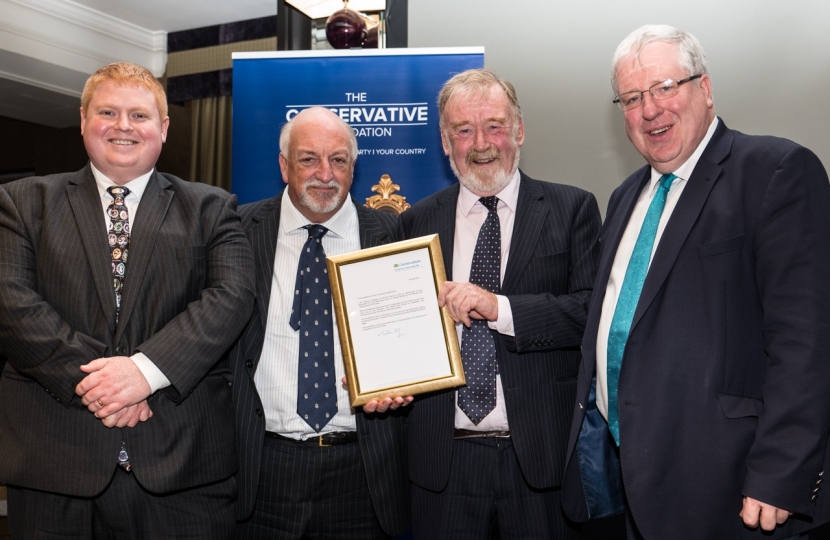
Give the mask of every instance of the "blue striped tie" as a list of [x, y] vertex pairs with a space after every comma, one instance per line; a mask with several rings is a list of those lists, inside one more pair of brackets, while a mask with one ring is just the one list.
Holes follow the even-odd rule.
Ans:
[[617, 396], [620, 371], [626, 344], [634, 314], [640, 297], [648, 269], [657, 230], [671, 184], [677, 177], [673, 174], [663, 174], [659, 180], [659, 187], [647, 211], [626, 271], [622, 287], [617, 302], [609, 333], [607, 352], [608, 422], [609, 429], [617, 445], [620, 445], [618, 417], [618, 405]]

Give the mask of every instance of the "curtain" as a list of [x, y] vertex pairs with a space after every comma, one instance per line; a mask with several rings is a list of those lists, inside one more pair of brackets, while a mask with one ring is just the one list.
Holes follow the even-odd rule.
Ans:
[[190, 102], [192, 118], [192, 149], [189, 179], [220, 187], [228, 191], [231, 189], [231, 142], [232, 124], [231, 120], [232, 104], [232, 96], [222, 96], [194, 100]]

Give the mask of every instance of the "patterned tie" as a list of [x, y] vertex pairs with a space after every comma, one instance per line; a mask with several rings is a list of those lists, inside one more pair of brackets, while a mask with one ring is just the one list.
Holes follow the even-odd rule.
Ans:
[[617, 393], [622, 360], [631, 325], [647, 273], [657, 230], [671, 184], [677, 177], [673, 174], [663, 174], [659, 180], [659, 187], [647, 211], [626, 271], [622, 287], [618, 299], [609, 333], [607, 352], [608, 418], [608, 427], [618, 447], [620, 443], [619, 434]]
[[111, 220], [108, 226], [108, 243], [110, 248], [112, 263], [113, 284], [115, 293], [116, 305], [116, 324], [118, 323], [121, 300], [129, 248], [130, 234], [129, 216], [128, 209], [124, 201], [130, 192], [129, 188], [118, 186], [107, 187], [107, 192], [114, 198], [107, 209], [107, 214]]
[[299, 262], [292, 313], [289, 322], [292, 328], [300, 332], [298, 380], [297, 413], [318, 434], [338, 411], [335, 384], [333, 323], [331, 311], [331, 300], [325, 254], [322, 244], [322, 238], [329, 230], [318, 223], [305, 226], [309, 234], [307, 241], [303, 247]]
[[[108, 226], [108, 242], [111, 254], [113, 281], [116, 303], [115, 319], [118, 324], [122, 293], [129, 247], [130, 236], [129, 213], [124, 201], [131, 191], [127, 188], [120, 186], [109, 186], [106, 191], [114, 198], [107, 209], [107, 214], [110, 219]], [[123, 440], [117, 459], [117, 464], [129, 472], [132, 466]]]
[[[495, 340], [486, 320], [472, 319], [470, 328], [464, 327], [462, 331], [461, 353], [467, 385], [458, 390], [457, 402], [459, 407], [476, 426], [496, 407], [496, 375], [498, 371]], [[498, 200], [495, 196], [479, 198], [479, 202], [488, 209], [488, 215], [479, 232], [471, 268], [469, 282], [496, 294], [500, 293], [501, 244], [500, 224], [497, 209]]]

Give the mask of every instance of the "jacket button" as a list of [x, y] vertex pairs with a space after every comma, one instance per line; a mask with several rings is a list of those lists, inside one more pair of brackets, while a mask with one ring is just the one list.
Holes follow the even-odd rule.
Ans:
[[816, 497], [817, 499], [817, 494], [815, 494], [811, 497], [811, 501], [815, 501]]
[[249, 368], [253, 367], [253, 363], [252, 360], [248, 360], [246, 363], [246, 366]]
[[257, 408], [255, 412], [257, 416], [262, 416], [263, 414], [262, 410], [258, 408]]
[[122, 346], [118, 346], [115, 351], [117, 355], [125, 355], [126, 353], [126, 349]]

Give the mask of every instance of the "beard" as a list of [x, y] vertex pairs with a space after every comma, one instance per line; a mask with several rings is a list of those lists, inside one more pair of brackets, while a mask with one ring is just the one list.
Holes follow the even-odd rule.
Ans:
[[474, 171], [470, 164], [475, 161], [494, 159], [503, 165], [503, 159], [500, 150], [492, 146], [487, 152], [478, 152], [471, 149], [465, 157], [465, 162], [467, 166], [467, 175], [461, 175], [453, 159], [449, 160], [451, 168], [461, 184], [474, 193], [479, 194], [496, 194], [506, 187], [509, 183], [518, 166], [520, 155], [520, 150], [517, 146], [514, 160], [508, 174], [502, 166], [493, 171]]
[[[299, 195], [299, 203], [314, 213], [319, 214], [327, 214], [335, 212], [342, 204], [345, 198], [342, 196], [343, 188], [338, 182], [330, 182], [326, 183], [315, 179], [309, 179], [303, 186], [303, 190]], [[312, 196], [310, 188], [318, 188], [328, 188], [324, 191], [315, 191]]]

